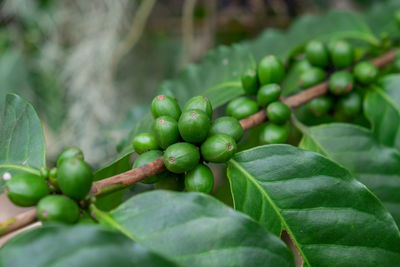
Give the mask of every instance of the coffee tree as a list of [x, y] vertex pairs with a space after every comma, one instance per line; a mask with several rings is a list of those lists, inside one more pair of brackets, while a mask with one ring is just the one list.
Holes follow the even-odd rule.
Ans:
[[[18, 235], [0, 249], [0, 263], [5, 266], [96, 266], [124, 266], [137, 264], [143, 266], [295, 266], [294, 253], [299, 253], [301, 260], [296, 263], [310, 266], [400, 266], [400, 132], [400, 58], [396, 51], [400, 38], [398, 3], [380, 5], [363, 15], [335, 10], [319, 17], [302, 17], [286, 32], [268, 30], [255, 40], [211, 51], [200, 64], [187, 67], [178, 77], [162, 84], [145, 118], [135, 122], [130, 136], [119, 146], [120, 156], [106, 166], [93, 172], [79, 148], [66, 149], [60, 156], [54, 169], [47, 168], [45, 162], [45, 143], [40, 121], [34, 109], [26, 100], [14, 94], [8, 94], [0, 134], [0, 169], [2, 174], [1, 189], [15, 205], [36, 208], [2, 223], [0, 229], [4, 235], [39, 219], [42, 223], [41, 227]], [[225, 165], [234, 207], [229, 206], [212, 196], [215, 178], [209, 163]], [[155, 185], [154, 189], [122, 201], [127, 188], [138, 182]], [[292, 252], [280, 236], [289, 236], [295, 248]], [[130, 158], [133, 153], [139, 154], [131, 165]]]

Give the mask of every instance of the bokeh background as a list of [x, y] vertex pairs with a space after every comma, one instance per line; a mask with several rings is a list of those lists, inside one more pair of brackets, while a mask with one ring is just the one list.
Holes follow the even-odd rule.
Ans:
[[0, 18], [0, 110], [3, 110], [5, 93], [15, 92], [30, 100], [38, 112], [44, 126], [47, 144], [49, 165], [54, 162], [58, 154], [66, 147], [75, 146], [82, 148], [86, 158], [95, 168], [112, 159], [117, 152], [117, 146], [128, 134], [135, 118], [139, 118], [149, 110], [149, 104], [163, 80], [174, 77], [185, 65], [199, 61], [209, 49], [221, 45], [227, 45], [256, 37], [263, 30], [271, 27], [285, 29], [298, 16], [304, 13], [318, 14], [333, 8], [359, 11], [379, 1], [345, 0], [263, 0], [233, 1], [195, 0], [160, 0], [93, 0], [89, 1], [69, 0], [2, 0]]

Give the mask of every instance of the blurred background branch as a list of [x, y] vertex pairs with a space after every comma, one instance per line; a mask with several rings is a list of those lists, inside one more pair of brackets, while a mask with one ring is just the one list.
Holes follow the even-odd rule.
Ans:
[[111, 71], [111, 77], [112, 77], [118, 64], [123, 56], [127, 54], [129, 50], [133, 48], [138, 41], [142, 35], [147, 21], [156, 1], [154, 0], [146, 0], [141, 3], [132, 21], [131, 27], [128, 33], [124, 39], [120, 43], [117, 47], [113, 55]]
[[194, 44], [194, 27], [193, 23], [194, 15], [194, 11], [196, 3], [196, 0], [185, 0], [183, 6], [182, 24], [183, 46], [183, 65], [185, 65], [190, 62], [191, 62], [192, 58], [192, 52]]

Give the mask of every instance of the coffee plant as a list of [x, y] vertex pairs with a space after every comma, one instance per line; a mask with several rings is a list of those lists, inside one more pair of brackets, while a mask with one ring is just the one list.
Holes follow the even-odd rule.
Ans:
[[[0, 188], [15, 205], [36, 208], [1, 223], [0, 234], [7, 234], [40, 219], [41, 227], [19, 234], [0, 249], [0, 265], [6, 266], [215, 266], [400, 266], [400, 93], [400, 56], [396, 48], [400, 43], [400, 12], [394, 12], [400, 5], [395, 2], [378, 6], [362, 15], [343, 11], [332, 11], [320, 17], [305, 16], [296, 21], [287, 32], [268, 30], [255, 40], [211, 51], [200, 64], [188, 66], [179, 76], [162, 84], [145, 117], [135, 123], [131, 134], [118, 146], [119, 156], [108, 165], [93, 172], [79, 148], [69, 148], [59, 156], [56, 166], [49, 169], [46, 165], [45, 142], [40, 120], [31, 104], [14, 93], [7, 96], [0, 134]], [[215, 164], [224, 164], [234, 207], [220, 201], [217, 193], [213, 196]], [[138, 182], [153, 185], [152, 190], [126, 198], [127, 190]], [[130, 159], [135, 152], [137, 156], [132, 165]]]

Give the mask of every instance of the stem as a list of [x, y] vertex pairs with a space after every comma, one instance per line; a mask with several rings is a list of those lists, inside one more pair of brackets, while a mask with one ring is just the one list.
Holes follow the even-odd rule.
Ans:
[[37, 219], [36, 212], [36, 208], [29, 210], [14, 217], [2, 222], [0, 225], [0, 236], [2, 236], [22, 228], [36, 221]]
[[93, 195], [101, 195], [109, 193], [120, 189], [125, 188], [146, 178], [161, 172], [165, 169], [165, 164], [164, 166], [163, 158], [161, 157], [149, 163], [128, 171], [93, 183], [90, 193]]
[[136, 242], [137, 241], [133, 235], [122, 226], [115, 221], [111, 216], [109, 213], [100, 210], [93, 204], [92, 203], [89, 207], [91, 217], [101, 224], [106, 225], [117, 230], [121, 232]]
[[[98, 181], [94, 182], [91, 189], [90, 194], [95, 195], [104, 195], [130, 186], [146, 178], [159, 173], [166, 169], [162, 157], [149, 163], [139, 167], [117, 175]], [[302, 105], [315, 98], [322, 96], [328, 92], [328, 80], [292, 96], [283, 99], [282, 102], [294, 109]], [[36, 219], [36, 210], [34, 209], [27, 212], [23, 213], [0, 224], [0, 236], [4, 235], [21, 228], [35, 221]], [[262, 110], [244, 119], [240, 120], [240, 123], [245, 131], [260, 124], [267, 120], [265, 110]], [[379, 68], [382, 68], [394, 61], [395, 57], [395, 50], [392, 50], [370, 61]]]

